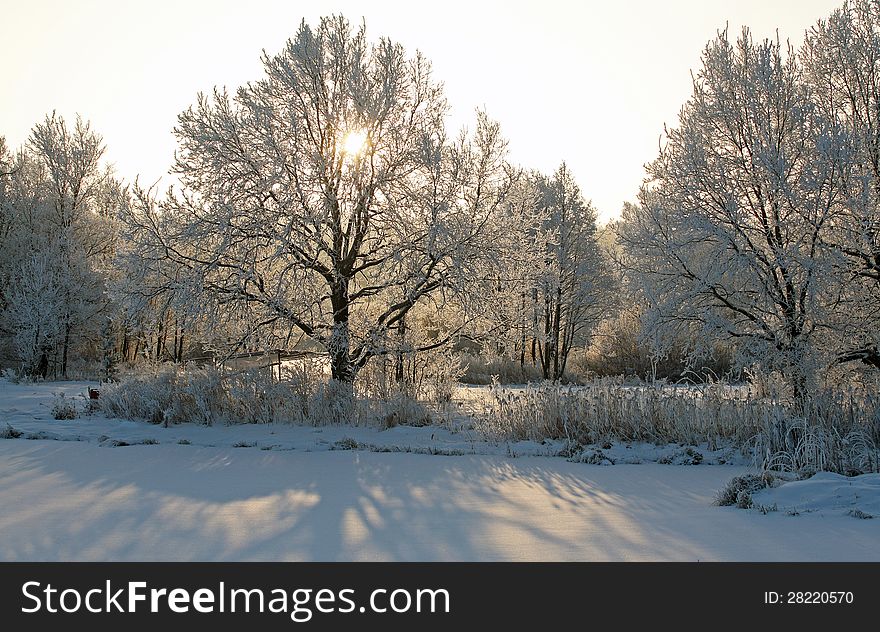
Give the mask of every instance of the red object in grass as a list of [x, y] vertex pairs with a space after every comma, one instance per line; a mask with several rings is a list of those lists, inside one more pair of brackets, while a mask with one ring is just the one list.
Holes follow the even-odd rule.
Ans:
[[98, 389], [94, 389], [90, 387], [88, 387], [88, 394], [90, 399], [98, 399], [100, 391]]

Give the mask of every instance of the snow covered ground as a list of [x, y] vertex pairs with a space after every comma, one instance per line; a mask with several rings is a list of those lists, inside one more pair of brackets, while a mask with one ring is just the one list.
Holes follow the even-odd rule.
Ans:
[[[86, 390], [84, 384], [15, 385], [0, 381], [0, 432], [9, 423], [22, 437], [0, 442], [0, 559], [5, 560], [824, 560], [880, 560], [880, 519], [853, 518], [851, 509], [880, 514], [878, 476], [847, 479], [827, 474], [754, 494], [755, 510], [713, 507], [713, 496], [729, 479], [746, 471], [744, 465], [617, 464], [610, 466], [576, 463], [554, 456], [559, 445], [489, 445], [470, 433], [432, 428], [299, 428], [276, 426], [203, 427], [188, 425], [165, 428], [93, 415], [62, 422], [51, 417], [52, 392], [65, 391], [71, 397]], [[643, 446], [614, 446], [611, 451], [643, 453]], [[757, 507], [775, 504], [778, 510], [764, 513]]]
[[877, 518], [880, 523], [880, 474], [868, 474], [855, 477], [846, 477], [835, 473], [821, 472], [805, 480], [789, 482], [779, 487], [768, 488], [752, 494], [753, 507], [763, 511], [780, 511], [790, 515], [815, 514], [820, 516], [843, 515], [864, 519]]

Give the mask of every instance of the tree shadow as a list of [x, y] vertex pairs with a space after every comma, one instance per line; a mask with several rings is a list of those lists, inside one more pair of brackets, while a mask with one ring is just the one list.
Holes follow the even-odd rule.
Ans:
[[[11, 560], [314, 560], [326, 561], [371, 560], [407, 561], [701, 559], [771, 559], [774, 551], [791, 560], [804, 555], [804, 546], [789, 544], [791, 524], [760, 521], [763, 517], [711, 508], [709, 492], [730, 476], [732, 468], [641, 465], [604, 467], [569, 463], [558, 459], [469, 456], [452, 457], [348, 451], [305, 453], [171, 446], [137, 446], [107, 449], [85, 444], [11, 441], [0, 443], [0, 558]], [[877, 532], [854, 524], [846, 530], [851, 550], [877, 551]], [[745, 529], [731, 543], [724, 530]], [[807, 538], [828, 537], [825, 529]]]

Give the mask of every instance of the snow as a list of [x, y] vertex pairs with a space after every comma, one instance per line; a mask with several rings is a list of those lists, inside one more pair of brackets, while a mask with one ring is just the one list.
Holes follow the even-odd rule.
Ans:
[[[0, 381], [0, 430], [8, 423], [25, 435], [0, 442], [0, 560], [429, 560], [798, 561], [880, 561], [880, 520], [856, 520], [832, 500], [859, 497], [862, 511], [875, 511], [878, 494], [877, 476], [846, 479], [826, 475], [754, 494], [755, 504], [792, 502], [807, 510], [810, 497], [818, 498], [819, 508], [794, 516], [782, 511], [766, 513], [712, 506], [714, 495], [732, 477], [748, 471], [741, 465], [616, 464], [609, 466], [570, 462], [556, 456], [506, 456], [515, 449], [552, 452], [554, 446], [492, 445], [456, 429], [398, 427], [384, 432], [370, 428], [259, 426], [206, 427], [183, 425], [166, 428], [94, 415], [61, 422], [51, 418], [52, 392], [66, 392], [72, 398], [85, 391], [85, 383], [15, 385]], [[333, 444], [345, 438], [401, 450], [423, 448], [452, 456], [343, 449]], [[159, 443], [114, 447], [113, 440], [132, 443], [153, 438]], [[41, 431], [65, 440], [24, 439]], [[257, 445], [234, 449], [235, 443]]]
[[846, 477], [835, 473], [820, 472], [805, 480], [788, 482], [779, 487], [768, 488], [752, 494], [753, 504], [757, 509], [780, 511], [791, 514], [802, 514], [815, 513], [822, 516], [845, 515], [866, 518], [880, 518], [880, 474], [868, 474], [855, 477]]

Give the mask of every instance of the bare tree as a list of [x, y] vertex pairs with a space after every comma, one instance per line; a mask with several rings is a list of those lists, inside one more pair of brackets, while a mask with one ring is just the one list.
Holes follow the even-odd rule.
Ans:
[[71, 348], [78, 342], [86, 342], [97, 336], [102, 324], [99, 317], [107, 307], [104, 280], [112, 265], [114, 241], [114, 211], [124, 194], [123, 188], [100, 163], [104, 150], [101, 137], [92, 131], [89, 124], [78, 118], [72, 130], [54, 112], [33, 128], [28, 144], [3, 169], [3, 259], [0, 265], [9, 282], [10, 292], [4, 292], [4, 325], [18, 342], [17, 346], [26, 369], [45, 375], [46, 356], [58, 354], [57, 364], [62, 375], [67, 375]]
[[494, 262], [475, 277], [475, 300], [480, 300], [483, 317], [474, 332], [486, 349], [510, 359], [518, 358], [522, 369], [528, 363], [538, 368], [546, 379], [560, 379], [565, 372], [571, 351], [578, 346], [586, 346], [593, 329], [615, 304], [611, 291], [617, 280], [610, 270], [610, 259], [599, 244], [595, 209], [584, 199], [568, 167], [563, 163], [550, 179], [537, 172], [520, 177], [506, 198], [504, 230], [493, 240], [498, 252]]
[[584, 200], [579, 188], [566, 164], [562, 163], [551, 179], [541, 179], [542, 204], [548, 214], [543, 227], [546, 241], [544, 265], [534, 292], [536, 321], [538, 325], [535, 337], [538, 359], [545, 378], [557, 380], [564, 374], [570, 352], [576, 344], [585, 345], [592, 330], [609, 311], [614, 302], [611, 295], [615, 280], [609, 269], [609, 262], [599, 245], [596, 222], [597, 214], [592, 205]]
[[7, 300], [6, 296], [9, 286], [10, 267], [8, 259], [10, 248], [9, 237], [13, 216], [11, 194], [12, 176], [15, 169], [13, 159], [7, 147], [5, 137], [0, 136], [0, 251], [5, 254], [0, 255], [0, 310], [5, 308]]
[[814, 107], [796, 59], [777, 42], [754, 43], [747, 29], [733, 46], [724, 32], [706, 47], [702, 69], [695, 75], [693, 96], [681, 110], [678, 127], [669, 130], [659, 157], [648, 166], [648, 179], [639, 196], [640, 205], [627, 207], [619, 236], [627, 251], [626, 266], [650, 303], [648, 333], [696, 328], [695, 344], [711, 344], [720, 340], [734, 340], [752, 361], [764, 362], [787, 373], [798, 392], [803, 393], [811, 359], [821, 351], [823, 334], [831, 324], [841, 290], [833, 274], [833, 258], [821, 244], [839, 218], [840, 203], [845, 196], [846, 138], [835, 122]]
[[831, 230], [822, 232], [825, 245], [844, 256], [841, 271], [848, 289], [842, 294], [837, 327], [840, 343], [838, 361], [859, 360], [880, 370], [880, 222], [880, 4], [875, 0], [853, 0], [845, 3], [826, 20], [822, 20], [808, 32], [801, 54], [805, 70], [805, 79], [811, 89], [813, 101], [826, 117], [840, 121], [852, 143], [848, 157], [852, 164], [848, 179], [840, 184], [849, 188], [849, 195]]
[[263, 57], [265, 77], [238, 89], [233, 97], [219, 89], [180, 115], [176, 133], [180, 146], [175, 164], [184, 191], [156, 207], [143, 198], [133, 216], [146, 250], [177, 263], [187, 274], [175, 282], [206, 315], [247, 323], [238, 342], [257, 336], [282, 341], [298, 330], [328, 348], [334, 379], [349, 383], [371, 357], [388, 353], [392, 335], [415, 305], [432, 297], [448, 297], [463, 290], [465, 280], [489, 255], [484, 248], [513, 175], [504, 161], [505, 143], [496, 124], [480, 114], [474, 134], [449, 141], [445, 134], [446, 105], [441, 86], [432, 79], [430, 64], [419, 54], [408, 58], [401, 46], [384, 38], [371, 46], [363, 26], [354, 30], [342, 16], [323, 18], [315, 30], [304, 22], [279, 55]]
[[547, 213], [542, 203], [537, 174], [519, 176], [504, 200], [503, 230], [498, 231], [492, 243], [496, 254], [472, 279], [473, 287], [470, 299], [479, 318], [472, 322], [467, 334], [487, 350], [512, 359], [518, 358], [521, 367], [526, 364], [530, 342], [535, 336], [533, 300], [533, 290], [539, 282], [546, 259], [546, 237], [545, 228]]

